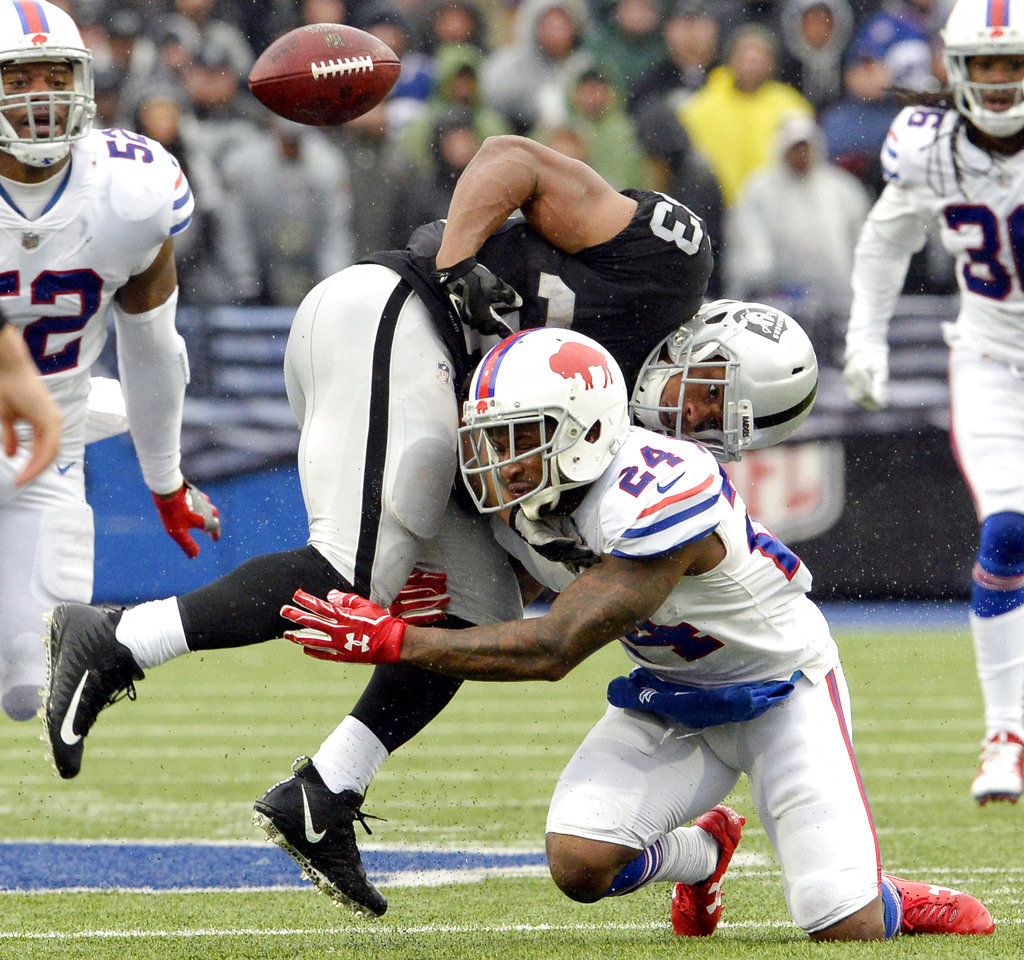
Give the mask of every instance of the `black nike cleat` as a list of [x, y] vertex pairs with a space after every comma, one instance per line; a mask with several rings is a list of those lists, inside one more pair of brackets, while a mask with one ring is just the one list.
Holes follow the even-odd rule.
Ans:
[[115, 629], [123, 608], [107, 605], [92, 606], [80, 603], [63, 603], [47, 614], [48, 629], [43, 637], [47, 658], [47, 679], [43, 705], [45, 729], [53, 763], [59, 775], [68, 780], [80, 772], [85, 738], [103, 708], [125, 697], [135, 700], [135, 681], [144, 679], [144, 673], [127, 647], [116, 640]]
[[382, 916], [387, 908], [387, 900], [368, 879], [355, 840], [353, 821], [358, 820], [367, 833], [371, 833], [361, 809], [363, 797], [351, 789], [335, 794], [326, 786], [309, 757], [299, 757], [293, 765], [293, 775], [270, 788], [254, 805], [253, 823], [297, 862], [308, 879], [324, 894], [361, 915]]

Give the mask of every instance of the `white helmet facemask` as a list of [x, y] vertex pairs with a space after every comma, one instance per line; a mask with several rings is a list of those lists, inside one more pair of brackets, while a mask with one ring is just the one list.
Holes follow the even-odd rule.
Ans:
[[[72, 19], [63, 10], [44, 0], [17, 2], [0, 0], [0, 149], [25, 164], [38, 167], [51, 166], [67, 156], [72, 142], [83, 137], [89, 132], [96, 109], [95, 105], [92, 57]], [[59, 62], [71, 68], [72, 81], [70, 88], [62, 90], [23, 92], [14, 87], [18, 66]]]
[[[789, 315], [765, 304], [721, 299], [704, 305], [692, 319], [668, 336], [651, 352], [641, 369], [629, 406], [635, 421], [656, 432], [699, 440], [723, 463], [739, 459], [745, 450], [768, 447], [788, 438], [809, 414], [816, 394], [818, 370], [814, 349], [802, 328]], [[686, 385], [696, 385], [707, 398], [721, 401], [722, 413], [720, 425], [687, 424]], [[665, 388], [676, 375], [680, 380], [675, 402], [665, 402]]]
[[[957, 109], [979, 129], [992, 136], [1003, 138], [1011, 136], [1024, 128], [1024, 82], [981, 83], [970, 80], [969, 61], [971, 57], [989, 55], [1024, 57], [1024, 0], [1006, 0], [998, 5], [972, 0], [957, 0], [941, 33], [944, 47], [943, 58]], [[991, 109], [985, 106], [985, 95], [992, 92], [1008, 93], [1013, 100], [1006, 109]]]

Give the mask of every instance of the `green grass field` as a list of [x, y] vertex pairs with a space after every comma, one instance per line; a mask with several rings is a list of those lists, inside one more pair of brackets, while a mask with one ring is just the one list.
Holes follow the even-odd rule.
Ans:
[[[709, 941], [679, 941], [668, 927], [668, 885], [654, 885], [631, 897], [585, 906], [565, 900], [542, 873], [454, 885], [387, 887], [390, 911], [377, 922], [357, 918], [312, 891], [168, 893], [9, 893], [0, 897], [0, 958], [160, 959], [360, 957], [382, 960], [512, 958], [746, 958], [905, 956], [1019, 960], [1024, 954], [1024, 810], [1006, 804], [977, 808], [967, 795], [982, 729], [971, 642], [965, 631], [838, 634], [853, 698], [855, 742], [875, 815], [887, 871], [970, 890], [985, 901], [998, 921], [995, 935], [983, 938], [903, 938], [884, 944], [814, 945], [788, 920], [770, 847], [752, 812], [744, 783], [729, 801], [749, 817], [745, 836], [727, 879], [725, 920]], [[117, 704], [104, 714], [88, 741], [83, 772], [75, 781], [60, 782], [45, 763], [39, 725], [0, 724], [2, 840], [258, 840], [249, 822], [252, 801], [287, 772], [294, 756], [312, 752], [350, 707], [368, 674], [365, 669], [316, 663], [283, 641], [256, 649], [184, 658], [153, 672], [139, 687], [138, 702]], [[366, 809], [389, 819], [374, 827], [374, 844], [541, 850], [547, 801], [560, 769], [603, 708], [603, 687], [628, 665], [616, 649], [607, 649], [558, 684], [467, 684], [446, 712], [411, 745], [390, 760], [369, 794]]]

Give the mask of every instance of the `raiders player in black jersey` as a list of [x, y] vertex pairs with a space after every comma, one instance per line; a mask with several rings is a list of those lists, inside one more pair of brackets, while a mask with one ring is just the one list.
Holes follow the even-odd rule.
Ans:
[[[457, 627], [514, 619], [523, 613], [516, 578], [484, 519], [452, 495], [456, 478], [460, 385], [472, 367], [471, 352], [512, 329], [544, 325], [571, 327], [603, 343], [632, 382], [652, 347], [696, 313], [713, 265], [704, 223], [682, 203], [661, 194], [636, 190], [616, 191], [587, 166], [527, 139], [510, 136], [486, 140], [456, 186], [447, 220], [417, 230], [406, 250], [377, 254], [320, 282], [298, 307], [284, 359], [288, 396], [301, 428], [298, 468], [309, 519], [309, 544], [301, 549], [254, 558], [215, 582], [181, 596], [125, 608], [64, 604], [52, 612], [49, 632], [45, 724], [54, 762], [62, 778], [74, 777], [80, 769], [84, 739], [100, 710], [144, 678], [144, 671], [186, 652], [253, 644], [281, 636], [280, 609], [299, 587], [318, 596], [335, 589], [357, 592], [412, 618], [431, 615], [418, 609], [416, 580], [402, 590], [414, 568], [445, 572], [450, 600], [442, 626]], [[299, 862], [310, 879], [333, 898], [360, 913], [382, 915], [388, 903], [364, 874], [353, 830], [367, 786], [388, 755], [422, 729], [453, 697], [461, 681], [402, 664], [379, 666], [355, 707], [313, 756], [257, 801], [254, 821]]]

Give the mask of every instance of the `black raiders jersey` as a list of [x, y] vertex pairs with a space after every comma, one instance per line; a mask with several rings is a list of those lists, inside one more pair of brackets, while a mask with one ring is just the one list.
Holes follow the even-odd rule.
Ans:
[[[701, 306], [713, 265], [710, 243], [703, 220], [679, 202], [661, 193], [629, 189], [621, 192], [639, 202], [631, 222], [611, 240], [573, 254], [559, 250], [534, 231], [520, 214], [512, 217], [486, 241], [476, 259], [512, 286], [524, 300], [519, 312], [519, 329], [541, 326], [569, 327], [602, 343], [617, 360], [631, 388], [647, 355], [661, 339], [688, 320]], [[455, 338], [462, 342], [462, 331], [452, 315], [445, 292], [433, 277], [434, 257], [440, 245], [445, 221], [436, 221], [415, 230], [405, 251], [370, 255], [366, 260], [389, 266], [407, 279], [426, 304], [455, 353]], [[462, 343], [456, 360], [468, 363]]]

